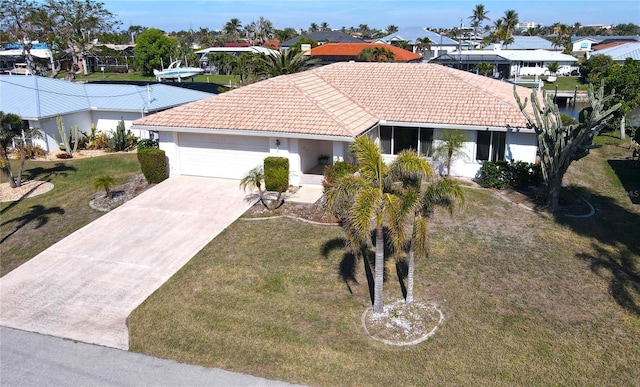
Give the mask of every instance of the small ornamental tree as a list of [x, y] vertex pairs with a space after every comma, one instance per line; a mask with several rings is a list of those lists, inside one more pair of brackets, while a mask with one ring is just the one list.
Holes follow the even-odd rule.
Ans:
[[96, 190], [103, 189], [105, 190], [106, 197], [111, 197], [111, 192], [110, 188], [115, 185], [115, 181], [113, 177], [109, 175], [102, 175], [94, 180], [94, 187]]
[[514, 96], [530, 127], [534, 128], [537, 138], [537, 144], [541, 167], [546, 189], [547, 206], [552, 211], [557, 210], [559, 201], [562, 179], [570, 164], [588, 155], [590, 150], [594, 148], [593, 139], [597, 133], [605, 127], [614, 114], [620, 107], [619, 103], [610, 108], [605, 107], [614, 94], [604, 97], [604, 85], [595, 93], [592, 84], [589, 88], [588, 93], [590, 105], [580, 111], [578, 123], [570, 124], [565, 124], [557, 106], [553, 101], [553, 95], [543, 92], [542, 102], [536, 91], [532, 91], [531, 98], [534, 116], [532, 117], [526, 110], [528, 99], [522, 102], [514, 86]]
[[[11, 188], [16, 188], [21, 186], [22, 182], [22, 176], [24, 168], [24, 163], [26, 158], [25, 147], [26, 147], [25, 140], [28, 138], [40, 138], [41, 134], [39, 130], [35, 128], [29, 128], [25, 127], [22, 120], [18, 115], [11, 113], [6, 114], [0, 111], [0, 169], [4, 172], [8, 179], [9, 184]], [[9, 160], [8, 155], [10, 144], [15, 141], [20, 157], [20, 164], [17, 177], [14, 177]]]

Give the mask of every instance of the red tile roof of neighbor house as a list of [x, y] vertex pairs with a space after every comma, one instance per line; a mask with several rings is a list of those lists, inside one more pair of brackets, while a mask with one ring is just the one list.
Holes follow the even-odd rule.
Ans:
[[[154, 130], [192, 130], [203, 131], [228, 130], [285, 133], [308, 135], [353, 137], [361, 134], [382, 120], [386, 121], [441, 125], [485, 127], [523, 127], [527, 124], [514, 98], [512, 84], [435, 64], [425, 64], [345, 62], [321, 67], [299, 73], [272, 78], [136, 120], [134, 125]], [[531, 95], [531, 89], [516, 87], [522, 100]]]
[[379, 43], [378, 44], [366, 43], [327, 43], [322, 45], [312, 48], [310, 54], [313, 57], [334, 57], [338, 56], [351, 57], [357, 57], [362, 50], [369, 48], [382, 47], [389, 50], [394, 53], [395, 58], [394, 59], [395, 62], [405, 62], [416, 61], [422, 58], [422, 56], [401, 48], [392, 45]]

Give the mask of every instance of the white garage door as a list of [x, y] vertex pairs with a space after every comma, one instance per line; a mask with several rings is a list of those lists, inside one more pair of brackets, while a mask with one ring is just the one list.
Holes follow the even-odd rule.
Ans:
[[269, 156], [269, 139], [265, 137], [254, 137], [206, 134], [179, 133], [179, 152], [181, 168], [181, 174], [185, 175], [204, 176], [226, 178], [243, 178], [247, 172], [259, 165], [262, 165], [265, 157]]

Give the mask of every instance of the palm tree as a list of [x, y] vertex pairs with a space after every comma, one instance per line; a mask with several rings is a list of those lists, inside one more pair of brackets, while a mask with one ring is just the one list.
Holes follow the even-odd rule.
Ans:
[[418, 38], [417, 37], [415, 46], [417, 49], [422, 55], [424, 57], [425, 50], [426, 51], [430, 51], [432, 42], [428, 37], [423, 37], [425, 38]]
[[[26, 157], [25, 151], [26, 139], [40, 138], [41, 134], [39, 130], [35, 128], [25, 128], [21, 117], [12, 113], [5, 113], [0, 110], [0, 170], [4, 171], [8, 179], [9, 184], [11, 188], [16, 188], [22, 185], [22, 174], [24, 169], [24, 165]], [[17, 139], [16, 145], [20, 155], [20, 164], [17, 178], [14, 178], [8, 156], [8, 151], [9, 145]]]
[[19, 186], [14, 178], [10, 163], [9, 164], [8, 152], [9, 144], [11, 144], [15, 138], [20, 138], [23, 124], [22, 120], [18, 115], [11, 113], [6, 114], [0, 110], [0, 149], [2, 160], [2, 169], [8, 177], [9, 183], [11, 188], [16, 188]]
[[399, 30], [397, 26], [392, 24], [388, 26], [387, 27], [386, 29], [388, 34], [393, 34], [397, 32]]
[[248, 188], [252, 191], [257, 188], [260, 201], [268, 210], [273, 211], [283, 204], [282, 193], [285, 191], [278, 190], [276, 198], [270, 201], [267, 199], [265, 190], [263, 190], [264, 175], [263, 166], [259, 166], [248, 172], [248, 173], [240, 182], [240, 188], [246, 191]]
[[447, 171], [446, 175], [449, 176], [451, 168], [451, 162], [453, 158], [458, 156], [462, 157], [466, 157], [464, 150], [465, 143], [467, 140], [463, 133], [457, 130], [445, 130], [434, 150], [434, 158], [444, 158], [446, 170]]
[[[386, 218], [388, 224], [398, 224], [392, 219], [397, 219], [396, 211], [401, 203], [399, 196], [390, 191], [389, 169], [383, 160], [379, 146], [369, 136], [360, 136], [350, 145], [350, 150], [356, 159], [359, 168], [356, 174], [342, 177], [334, 184], [328, 185], [325, 191], [327, 210], [332, 214], [337, 214], [344, 220], [343, 224], [348, 242], [350, 241], [371, 246], [370, 223], [375, 218], [375, 264], [373, 313], [383, 313], [384, 249], [384, 234], [383, 230]], [[403, 162], [404, 170], [425, 174], [429, 173], [427, 162], [415, 162]], [[400, 229], [390, 234], [397, 240], [402, 239], [399, 235]]]
[[323, 31], [329, 31], [331, 30], [328, 23], [326, 22], [322, 22], [320, 25], [320, 30]]
[[315, 23], [311, 23], [309, 28], [309, 32], [317, 32], [319, 30], [319, 26]]
[[[503, 18], [504, 22], [504, 26], [506, 30], [504, 41], [510, 40], [508, 39], [512, 37], [513, 32], [519, 21], [518, 13], [514, 10], [506, 10]], [[506, 47], [506, 42], [505, 45]]]
[[467, 17], [471, 21], [471, 25], [474, 29], [474, 34], [477, 36], [481, 25], [484, 20], [490, 20], [487, 15], [489, 11], [486, 11], [483, 4], [479, 4], [475, 6], [472, 12], [472, 16]]
[[110, 197], [111, 193], [110, 188], [115, 185], [115, 181], [113, 177], [109, 175], [104, 175], [97, 177], [94, 181], [94, 187], [96, 190], [100, 189], [104, 189], [106, 194], [106, 197]]
[[278, 55], [274, 55], [260, 54], [257, 58], [257, 73], [267, 78], [282, 75], [291, 74], [303, 71], [313, 62], [302, 52], [298, 52], [294, 50], [287, 50], [287, 51]]
[[223, 33], [231, 40], [235, 42], [239, 40], [242, 24], [240, 20], [236, 18], [232, 18], [224, 25], [223, 29]]
[[449, 178], [438, 179], [425, 184], [415, 179], [404, 179], [410, 183], [404, 185], [403, 202], [398, 215], [399, 220], [404, 220], [402, 216], [408, 216], [412, 218], [411, 234], [409, 246], [409, 256], [405, 304], [413, 304], [413, 296], [415, 265], [415, 257], [428, 257], [429, 241], [429, 236], [427, 219], [431, 216], [437, 206], [445, 207], [451, 214], [456, 206], [463, 204], [465, 199], [461, 187]]

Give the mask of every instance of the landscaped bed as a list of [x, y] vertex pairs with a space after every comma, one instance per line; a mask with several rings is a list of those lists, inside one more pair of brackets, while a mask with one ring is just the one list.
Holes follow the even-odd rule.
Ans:
[[[465, 188], [467, 206], [452, 217], [438, 212], [431, 223], [431, 257], [417, 261], [415, 301], [438, 304], [446, 319], [434, 336], [419, 344], [397, 347], [372, 339], [362, 327], [362, 315], [371, 303], [362, 264], [344, 255], [342, 229], [283, 218], [255, 221], [240, 219], [208, 245], [129, 317], [130, 349], [160, 357], [309, 385], [518, 385], [529, 384], [634, 385], [640, 374], [635, 364], [640, 363], [640, 246], [637, 241], [640, 210], [630, 197], [606, 160], [625, 158], [623, 145], [594, 150], [594, 154], [572, 165], [567, 178], [572, 194], [586, 198], [598, 211], [590, 218], [574, 218], [531, 211], [492, 190]], [[392, 257], [387, 263], [386, 304], [403, 298]]]

